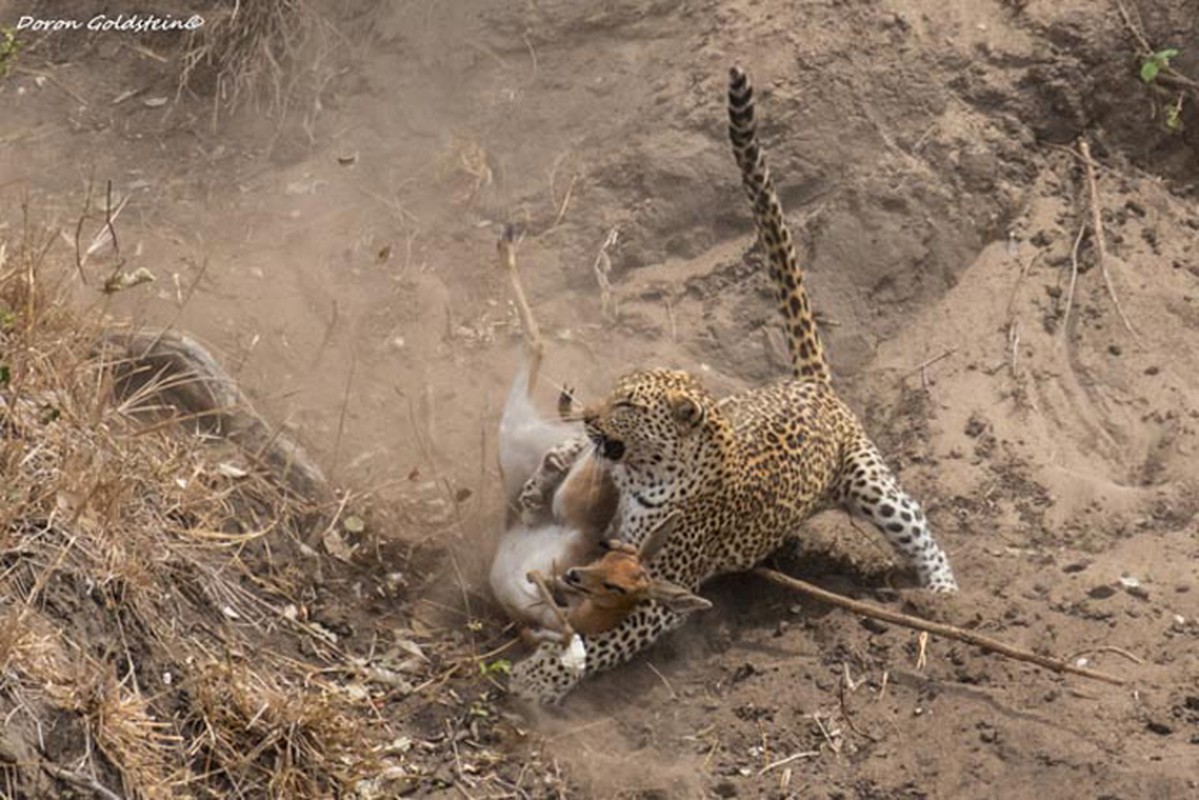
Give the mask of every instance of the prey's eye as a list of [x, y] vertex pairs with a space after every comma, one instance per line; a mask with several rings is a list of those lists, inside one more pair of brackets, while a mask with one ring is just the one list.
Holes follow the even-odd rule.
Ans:
[[619, 586], [610, 582], [604, 582], [603, 585], [604, 589], [617, 594], [625, 594], [626, 590]]

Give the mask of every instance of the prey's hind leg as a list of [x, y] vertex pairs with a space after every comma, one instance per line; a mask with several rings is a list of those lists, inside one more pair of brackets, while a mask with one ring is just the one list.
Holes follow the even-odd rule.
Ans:
[[525, 483], [518, 497], [516, 510], [525, 524], [537, 524], [550, 511], [554, 494], [579, 456], [589, 444], [585, 437], [578, 437], [559, 444], [545, 453], [537, 469]]

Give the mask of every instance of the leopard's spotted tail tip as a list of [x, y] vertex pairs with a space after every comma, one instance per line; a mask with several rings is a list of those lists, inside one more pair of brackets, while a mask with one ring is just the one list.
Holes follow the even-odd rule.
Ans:
[[733, 123], [738, 127], [742, 127], [751, 121], [748, 117], [752, 116], [753, 92], [752, 85], [746, 72], [739, 65], [735, 65], [729, 69], [728, 101], [730, 114]]

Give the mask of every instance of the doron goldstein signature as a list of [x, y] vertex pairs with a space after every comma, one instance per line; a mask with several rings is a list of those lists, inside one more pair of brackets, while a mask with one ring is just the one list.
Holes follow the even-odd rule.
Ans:
[[48, 32], [73, 31], [81, 30], [138, 33], [164, 31], [191, 31], [202, 27], [206, 23], [202, 16], [194, 14], [188, 17], [176, 17], [169, 15], [145, 14], [99, 14], [86, 19], [75, 19], [40, 17], [25, 15], [18, 18], [15, 31]]

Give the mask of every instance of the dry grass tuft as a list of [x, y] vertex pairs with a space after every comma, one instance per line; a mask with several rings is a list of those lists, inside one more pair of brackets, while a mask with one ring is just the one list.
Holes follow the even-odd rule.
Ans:
[[360, 720], [350, 713], [344, 699], [329, 687], [318, 689], [280, 685], [275, 674], [250, 669], [245, 663], [212, 662], [202, 667], [191, 687], [196, 702], [191, 723], [208, 734], [195, 741], [196, 755], [211, 776], [221, 775], [232, 786], [266, 786], [271, 797], [309, 797], [339, 795], [352, 788], [358, 780], [378, 772], [381, 767], [364, 748]]
[[[26, 225], [14, 241], [0, 241], [0, 588], [0, 765], [0, 793], [39, 796], [83, 789], [101, 797], [326, 797], [350, 791], [363, 776], [376, 774], [377, 715], [368, 692], [350, 693], [312, 679], [342, 656], [325, 641], [312, 643], [307, 661], [300, 642], [315, 635], [280, 611], [302, 605], [304, 573], [285, 562], [297, 559], [314, 505], [260, 461], [163, 403], [171, 384], [187, 379], [161, 373], [119, 392], [109, 339], [96, 320], [70, 311], [62, 296], [70, 267], [48, 268], [49, 235]], [[223, 408], [221, 420], [237, 416]]]

